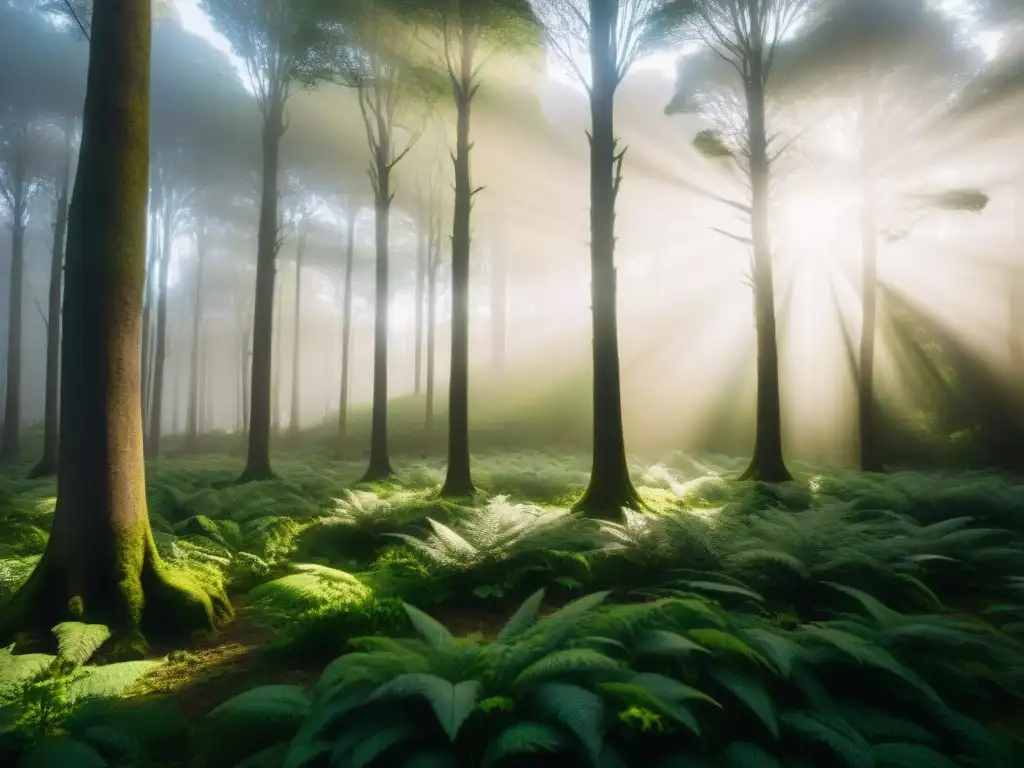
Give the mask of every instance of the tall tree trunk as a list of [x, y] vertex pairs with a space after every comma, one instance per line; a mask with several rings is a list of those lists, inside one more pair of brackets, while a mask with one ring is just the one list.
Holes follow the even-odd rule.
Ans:
[[428, 237], [422, 218], [422, 209], [421, 216], [417, 218], [417, 245], [415, 299], [414, 394], [419, 395], [421, 392], [423, 355], [425, 286], [428, 254]]
[[277, 324], [274, 330], [274, 340], [275, 344], [274, 357], [275, 361], [272, 365], [273, 380], [271, 386], [271, 392], [272, 434], [277, 435], [281, 432], [282, 373], [283, 369], [282, 350], [283, 328], [283, 289], [282, 284], [277, 284], [275, 293], [274, 312]]
[[196, 220], [196, 247], [197, 257], [195, 281], [193, 291], [194, 303], [192, 321], [190, 347], [188, 400], [186, 423], [185, 449], [189, 452], [197, 452], [199, 445], [199, 423], [200, 357], [201, 339], [200, 332], [203, 314], [203, 285], [204, 267], [207, 245], [205, 219], [199, 215]]
[[369, 464], [361, 482], [371, 482], [393, 476], [393, 469], [390, 462], [387, 438], [388, 384], [388, 364], [389, 278], [388, 260], [389, 238], [389, 220], [392, 195], [390, 184], [390, 165], [387, 153], [391, 143], [390, 126], [385, 125], [383, 120], [378, 119], [378, 149], [375, 159], [375, 239], [376, 243], [374, 348], [373, 369], [373, 390], [371, 424], [371, 439]]
[[244, 482], [265, 480], [273, 477], [270, 459], [271, 399], [275, 280], [278, 243], [278, 165], [281, 139], [284, 132], [284, 83], [275, 83], [263, 129], [263, 169], [260, 216], [258, 233], [256, 282], [255, 291], [251, 388], [251, 404], [247, 462], [239, 481]]
[[750, 149], [750, 175], [752, 199], [753, 280], [757, 345], [757, 392], [755, 445], [751, 463], [739, 479], [771, 482], [784, 482], [792, 479], [783, 459], [778, 348], [777, 339], [773, 271], [769, 222], [770, 171], [768, 153], [765, 99], [765, 74], [763, 68], [762, 22], [752, 23], [750, 69], [745, 87], [748, 115], [748, 137]]
[[447, 474], [441, 490], [441, 496], [462, 497], [471, 495], [475, 490], [471, 476], [468, 415], [469, 293], [470, 271], [472, 186], [470, 156], [471, 107], [475, 89], [473, 81], [477, 29], [466, 17], [461, 20], [459, 61], [460, 71], [453, 74], [453, 89], [457, 115], [456, 148], [454, 159], [454, 174], [455, 178], [451, 268], [452, 288], [452, 307]]
[[245, 434], [246, 406], [246, 362], [248, 354], [246, 329], [243, 320], [237, 329], [238, 355], [236, 360], [237, 382], [235, 391], [236, 407], [235, 430], [240, 434]]
[[875, 171], [872, 135], [875, 117], [871, 97], [865, 94], [861, 101], [860, 113], [861, 127], [860, 187], [862, 270], [862, 319], [858, 373], [858, 419], [860, 467], [862, 471], [877, 472], [883, 469], [878, 453], [874, 386], [877, 292], [877, 266], [878, 234], [873, 177]]
[[202, 353], [202, 375], [203, 379], [202, 388], [203, 393], [201, 423], [202, 434], [208, 434], [216, 430], [216, 414], [214, 406], [215, 402], [214, 395], [215, 391], [214, 387], [215, 381], [211, 357], [211, 345], [208, 339], [204, 339]]
[[300, 232], [296, 254], [294, 298], [295, 302], [294, 315], [292, 362], [292, 385], [289, 430], [292, 437], [297, 439], [300, 429], [300, 371], [301, 357], [300, 353], [301, 331], [301, 283], [303, 259], [306, 242], [306, 230]]
[[616, 199], [621, 180], [622, 153], [617, 153], [614, 135], [614, 101], [618, 80], [614, 31], [618, 23], [619, 0], [590, 0], [590, 47], [592, 82], [590, 98], [592, 125], [590, 147], [591, 296], [593, 327], [593, 456], [591, 476], [587, 489], [574, 507], [594, 517], [617, 518], [623, 508], [640, 508], [641, 501], [629, 475], [624, 442], [618, 343], [616, 270], [614, 258], [615, 239], [614, 224]]
[[[16, 203], [13, 215], [9, 302], [7, 368], [4, 419], [2, 435], [0, 442], [0, 461], [6, 462], [16, 460], [20, 452], [21, 394], [21, 349], [22, 335], [24, 248], [25, 232], [23, 208], [25, 201], [21, 198]], [[24, 195], [24, 184], [20, 193]]]
[[435, 363], [437, 312], [437, 288], [441, 254], [441, 234], [440, 209], [432, 220], [430, 257], [427, 280], [426, 340], [425, 429], [426, 453], [432, 456], [434, 448], [434, 410], [435, 388]]
[[116, 631], [182, 635], [198, 629], [209, 630], [232, 609], [222, 593], [212, 597], [185, 573], [170, 574], [158, 555], [148, 520], [143, 456], [139, 358], [144, 265], [149, 129], [149, 55], [151, 35], [151, 3], [134, 0], [95, 0], [79, 169], [70, 210], [66, 275], [64, 339], [62, 344], [61, 433], [56, 508], [46, 549], [32, 576], [5, 608], [0, 633], [5, 639], [23, 627], [43, 631], [67, 619], [108, 625]]
[[181, 382], [180, 369], [177, 365], [172, 370], [172, 375], [170, 423], [169, 427], [168, 434], [175, 435], [180, 434], [180, 408]]
[[163, 220], [163, 248], [159, 265], [157, 316], [155, 347], [155, 357], [153, 365], [153, 390], [149, 418], [149, 437], [146, 454], [154, 459], [159, 457], [162, 425], [164, 380], [167, 351], [168, 290], [169, 268], [172, 253], [174, 212], [171, 192], [168, 188], [165, 192], [165, 204]]
[[244, 332], [243, 340], [244, 358], [243, 363], [244, 377], [242, 385], [243, 411], [243, 434], [248, 438], [250, 426], [251, 381], [252, 337], [252, 329], [247, 325]]
[[355, 246], [356, 218], [359, 209], [351, 207], [348, 214], [342, 314], [341, 376], [339, 406], [338, 442], [337, 447], [339, 458], [345, 458], [347, 451], [347, 432], [348, 422], [351, 337], [352, 315], [352, 292]]
[[506, 353], [507, 321], [507, 262], [503, 242], [499, 242], [497, 247], [492, 250], [491, 296], [492, 363], [495, 370], [500, 373], [504, 370]]
[[148, 221], [148, 259], [146, 265], [146, 276], [144, 284], [142, 326], [141, 359], [141, 392], [144, 444], [148, 441], [148, 416], [150, 412], [150, 386], [152, 366], [152, 320], [153, 286], [155, 282], [155, 272], [160, 256], [161, 239], [159, 235], [159, 222], [158, 207], [155, 202], [158, 198], [152, 191], [149, 196]]
[[57, 470], [59, 437], [59, 380], [62, 290], [63, 284], [63, 268], [70, 186], [74, 133], [74, 122], [68, 119], [65, 129], [65, 143], [64, 166], [56, 208], [51, 259], [48, 301], [43, 455], [30, 474], [31, 479], [55, 475]]

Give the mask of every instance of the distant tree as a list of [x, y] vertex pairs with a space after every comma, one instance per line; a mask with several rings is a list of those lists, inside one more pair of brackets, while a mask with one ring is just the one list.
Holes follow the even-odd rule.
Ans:
[[66, 320], [62, 345], [61, 432], [56, 508], [47, 546], [31, 577], [6, 606], [0, 625], [0, 635], [8, 639], [20, 629], [43, 631], [68, 619], [108, 625], [118, 633], [187, 634], [195, 630], [209, 630], [232, 609], [222, 593], [212, 597], [185, 573], [173, 573], [161, 562], [148, 521], [143, 456], [139, 365], [141, 304], [144, 266], [149, 130], [150, 3], [137, 0], [95, 0], [79, 168], [70, 207], [64, 312]]
[[[614, 131], [614, 102], [617, 91], [632, 65], [650, 48], [659, 44], [664, 30], [664, 0], [534, 0], [534, 6], [551, 49], [586, 89], [591, 111], [590, 150], [590, 206], [591, 306], [593, 325], [593, 461], [589, 485], [575, 507], [596, 517], [618, 517], [622, 508], [641, 508], [642, 501], [630, 478], [626, 456], [621, 403], [621, 377], [619, 357], [615, 252], [615, 204], [621, 184], [625, 149], [618, 149]], [[590, 55], [590, 75], [580, 70], [576, 56], [585, 52]]]
[[[742, 124], [739, 137], [741, 162], [750, 192], [749, 216], [757, 345], [757, 382], [756, 435], [752, 460], [740, 479], [782, 482], [792, 479], [783, 457], [775, 292], [770, 224], [771, 166], [778, 153], [770, 148], [772, 141], [767, 118], [767, 100], [769, 85], [780, 49], [799, 17], [817, 0], [672, 0], [662, 11], [662, 23], [674, 30], [677, 38], [700, 41], [716, 59], [724, 63], [734, 72], [739, 84], [737, 96], [742, 106]], [[714, 154], [717, 146], [717, 134], [713, 132], [699, 136]]]
[[[857, 372], [860, 468], [866, 471], [882, 471], [883, 459], [878, 440], [874, 379], [877, 318], [879, 242], [884, 233], [906, 235], [913, 221], [931, 209], [980, 211], [987, 205], [987, 196], [977, 190], [951, 189], [908, 192], [906, 179], [895, 178], [891, 169], [901, 166], [906, 177], [907, 156], [927, 142], [934, 122], [946, 109], [951, 97], [960, 91], [980, 62], [977, 54], [962, 42], [954, 22], [922, 0], [832, 0], [817, 7], [806, 31], [784, 52], [779, 83], [828, 112], [832, 129], [852, 137], [856, 146], [856, 168], [852, 174], [859, 189], [861, 264], [861, 329]], [[891, 210], [879, 210], [878, 199], [883, 189], [899, 206]]]
[[437, 297], [439, 276], [443, 258], [443, 223], [444, 201], [443, 186], [444, 176], [439, 164], [435, 164], [430, 175], [429, 188], [429, 202], [428, 257], [426, 269], [426, 318], [425, 403], [425, 441], [428, 454], [432, 454], [434, 446], [434, 414], [437, 319]]
[[48, 295], [43, 455], [30, 473], [30, 477], [39, 478], [54, 475], [57, 471], [59, 436], [59, 373], [61, 326], [61, 307], [63, 292], [63, 274], [68, 211], [76, 134], [76, 120], [67, 119], [63, 127], [64, 148], [55, 175], [56, 195]]
[[345, 194], [342, 199], [345, 221], [345, 255], [343, 267], [341, 333], [341, 380], [340, 384], [337, 447], [337, 455], [339, 459], [346, 458], [348, 451], [348, 431], [349, 389], [351, 365], [351, 347], [353, 296], [353, 279], [356, 245], [358, 215], [361, 209], [358, 197], [353, 194]]
[[227, 37], [237, 55], [245, 61], [262, 119], [262, 180], [257, 251], [250, 414], [247, 463], [239, 482], [266, 480], [273, 476], [270, 461], [272, 358], [276, 259], [279, 248], [278, 175], [281, 140], [287, 128], [286, 104], [297, 83], [312, 78], [305, 65], [318, 43], [317, 0], [203, 0], [202, 5], [219, 31]]
[[324, 26], [333, 45], [320, 65], [337, 83], [355, 90], [371, 156], [369, 171], [374, 198], [376, 255], [373, 388], [370, 457], [364, 481], [378, 480], [393, 475], [387, 435], [388, 383], [389, 253], [390, 213], [395, 191], [392, 175], [395, 168], [410, 152], [421, 135], [421, 126], [402, 122], [405, 117], [419, 123], [425, 110], [417, 114], [414, 100], [430, 91], [425, 72], [409, 58], [409, 51], [415, 48], [417, 29], [408, 18], [400, 16], [387, 0], [365, 0], [346, 6]]
[[42, 186], [44, 176], [40, 171], [40, 126], [33, 116], [15, 107], [8, 107], [0, 113], [0, 212], [6, 220], [11, 236], [11, 260], [8, 309], [6, 384], [3, 430], [0, 439], [0, 461], [11, 461], [17, 459], [20, 453], [22, 333], [24, 278], [25, 237], [33, 198]]

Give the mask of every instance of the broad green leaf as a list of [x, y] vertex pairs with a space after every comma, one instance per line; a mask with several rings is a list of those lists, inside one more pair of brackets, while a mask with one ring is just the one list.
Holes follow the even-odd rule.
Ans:
[[532, 721], [522, 721], [509, 726], [503, 731], [487, 746], [481, 768], [490, 768], [507, 756], [529, 754], [540, 752], [557, 752], [567, 746], [565, 738], [555, 729], [548, 725]]
[[524, 601], [515, 612], [498, 635], [499, 641], [507, 641], [516, 637], [528, 628], [534, 621], [545, 594], [545, 589], [540, 589]]
[[423, 639], [432, 647], [436, 648], [453, 641], [453, 635], [439, 622], [422, 611], [411, 605], [403, 603], [404, 608], [413, 626]]

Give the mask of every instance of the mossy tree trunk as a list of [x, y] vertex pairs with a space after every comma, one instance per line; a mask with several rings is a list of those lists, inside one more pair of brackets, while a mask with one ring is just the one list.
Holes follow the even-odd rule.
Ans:
[[119, 631], [172, 635], [210, 629], [231, 609], [223, 595], [212, 596], [183, 574], [170, 572], [159, 557], [148, 521], [142, 443], [140, 344], [142, 298], [145, 275], [145, 224], [148, 177], [151, 3], [138, 0], [95, 0], [80, 159], [69, 216], [62, 358], [61, 410], [62, 416], [57, 503], [48, 544], [34, 572], [4, 612], [1, 634], [6, 638], [23, 629], [45, 630], [67, 617], [105, 624]]
[[44, 418], [44, 443], [42, 457], [30, 473], [31, 479], [56, 475], [58, 461], [59, 431], [59, 381], [61, 321], [61, 305], [63, 286], [63, 268], [73, 155], [74, 123], [69, 119], [65, 127], [65, 146], [64, 163], [57, 200], [51, 256], [48, 301]]
[[185, 447], [188, 452], [198, 451], [199, 430], [200, 351], [201, 347], [201, 327], [204, 308], [203, 281], [207, 244], [206, 222], [201, 213], [195, 220], [195, 234], [197, 258], [195, 280], [193, 291], [193, 306], [190, 348], [189, 371], [188, 404], [186, 414], [186, 424]]
[[744, 84], [747, 107], [750, 181], [751, 187], [751, 224], [753, 248], [753, 278], [757, 356], [756, 432], [752, 460], [739, 479], [769, 482], [784, 482], [792, 479], [783, 459], [779, 367], [772, 254], [769, 225], [770, 173], [766, 119], [766, 87], [767, 75], [764, 62], [764, 20], [758, 20], [758, 13], [753, 12], [747, 54], [744, 58], [747, 70]]
[[621, 377], [619, 365], [614, 225], [616, 199], [621, 180], [622, 152], [617, 152], [614, 134], [614, 99], [619, 80], [615, 34], [620, 10], [618, 0], [590, 0], [591, 116], [590, 152], [591, 304], [593, 327], [592, 353], [593, 357], [593, 460], [589, 485], [574, 507], [592, 517], [619, 518], [622, 508], [640, 508], [641, 500], [630, 478], [626, 456], [621, 403]]
[[456, 148], [453, 160], [455, 177], [451, 272], [452, 300], [451, 343], [449, 390], [447, 471], [440, 495], [449, 497], [470, 496], [475, 490], [471, 475], [468, 410], [469, 304], [472, 199], [475, 193], [472, 187], [470, 154], [471, 150], [470, 137], [472, 103], [479, 86], [474, 81], [474, 64], [479, 31], [467, 17], [461, 16], [458, 20], [459, 27], [454, 36], [458, 42], [456, 60], [448, 64], [457, 114]]
[[356, 217], [359, 209], [351, 203], [347, 212], [347, 231], [342, 304], [341, 333], [341, 377], [339, 398], [338, 437], [337, 449], [339, 458], [345, 458], [347, 454], [349, 395], [349, 385], [351, 361], [352, 309], [352, 292], [355, 250]]
[[306, 245], [307, 230], [303, 228], [299, 235], [295, 264], [294, 309], [294, 322], [293, 335], [291, 396], [289, 430], [292, 438], [297, 438], [300, 430], [300, 410], [301, 406], [300, 391], [301, 356], [300, 352], [301, 336], [301, 291], [303, 259]]
[[287, 88], [287, 80], [278, 80], [272, 83], [263, 126], [262, 149], [262, 180], [260, 214], [257, 238], [257, 261], [254, 312], [251, 387], [247, 461], [239, 482], [267, 480], [273, 477], [270, 460], [272, 368], [276, 265], [279, 246], [278, 185], [278, 170], [281, 140], [285, 130], [284, 110]]
[[169, 188], [164, 190], [163, 233], [162, 237], [163, 247], [158, 267], [156, 332], [153, 368], [152, 398], [150, 405], [148, 439], [145, 448], [146, 457], [159, 458], [163, 415], [163, 400], [167, 351], [169, 267], [171, 258], [174, 229], [174, 212], [173, 192]]

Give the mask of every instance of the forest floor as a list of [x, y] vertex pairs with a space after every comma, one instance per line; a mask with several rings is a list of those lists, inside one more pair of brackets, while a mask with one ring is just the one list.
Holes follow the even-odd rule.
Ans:
[[[148, 499], [154, 535], [165, 560], [229, 591], [236, 615], [217, 635], [126, 672], [111, 692], [133, 700], [170, 699], [191, 722], [202, 720], [222, 703], [257, 685], [312, 687], [326, 664], [346, 651], [349, 639], [368, 635], [404, 636], [411, 630], [402, 603], [414, 604], [439, 620], [455, 635], [493, 639], [520, 602], [538, 589], [546, 589], [542, 615], [586, 594], [611, 589], [617, 601], [638, 602], [686, 591], [747, 615], [752, 608], [774, 627], [796, 627], [841, 616], [853, 605], [845, 594], [883, 596], [887, 607], [906, 613], [953, 616], [970, 605], [972, 618], [1011, 638], [1024, 637], [1024, 488], [1015, 479], [979, 472], [868, 475], [795, 465], [796, 481], [778, 487], [733, 481], [742, 459], [682, 456], [631, 468], [649, 511], [627, 514], [620, 523], [582, 521], [567, 510], [588, 479], [588, 457], [501, 453], [475, 459], [476, 497], [455, 502], [436, 498], [443, 470], [437, 462], [395, 459], [400, 472], [393, 482], [354, 487], [363, 463], [340, 463], [311, 453], [276, 458], [277, 481], [237, 486], [238, 460], [228, 457], [169, 458], [147, 468]], [[0, 481], [0, 602], [27, 577], [43, 548], [53, 507], [54, 484], [13, 473]], [[996, 717], [1015, 731], [1024, 709], [1013, 706]], [[0, 693], [8, 681], [0, 658]]]

